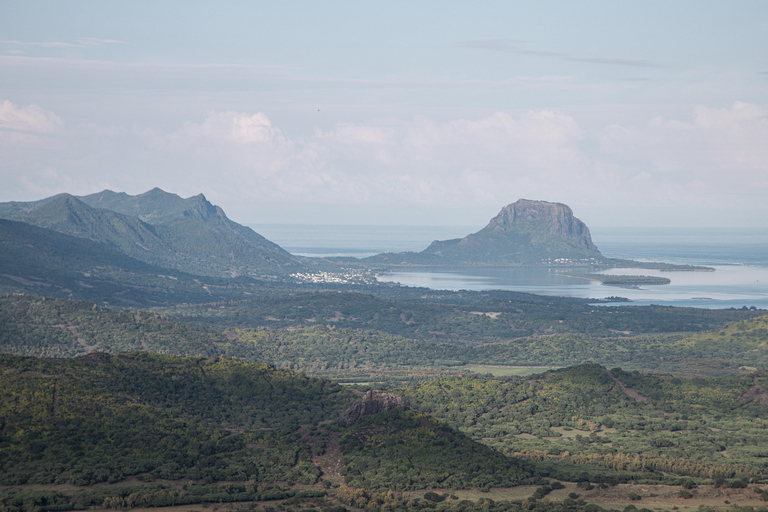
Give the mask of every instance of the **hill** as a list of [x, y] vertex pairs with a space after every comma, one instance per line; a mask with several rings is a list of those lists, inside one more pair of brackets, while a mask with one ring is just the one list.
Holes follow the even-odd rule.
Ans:
[[419, 254], [441, 256], [452, 263], [463, 264], [475, 263], [512, 265], [516, 264], [539, 265], [594, 264], [604, 262], [604, 258], [592, 241], [589, 230], [585, 224], [574, 216], [570, 208], [564, 204], [522, 199], [505, 207], [480, 231], [460, 239], [434, 242]]
[[768, 385], [768, 372], [716, 378], [685, 378], [629, 372], [616, 368], [610, 370], [595, 364], [583, 364], [521, 379], [456, 378], [424, 381], [399, 391], [412, 407], [447, 422], [475, 439], [510, 454], [539, 461], [552, 470], [551, 476], [573, 481], [585, 466], [592, 466], [590, 481], [601, 481], [595, 468], [603, 468], [603, 478], [618, 478], [616, 473], [609, 477], [605, 471], [651, 471], [642, 478], [662, 480], [662, 472], [701, 478], [765, 477], [768, 471], [765, 455], [768, 439], [763, 420], [768, 411], [764, 388]]
[[[384, 253], [361, 260], [366, 264], [381, 268], [397, 266], [540, 266], [558, 268], [587, 267], [608, 268], [640, 268], [674, 270], [714, 270], [706, 267], [605, 258], [592, 241], [588, 227], [576, 217], [568, 206], [560, 203], [522, 199], [504, 207], [482, 230], [459, 239], [435, 241], [422, 252]], [[623, 279], [620, 284], [631, 284], [632, 280]], [[658, 280], [653, 284], [665, 284]], [[651, 279], [644, 276], [635, 276], [640, 278]]]
[[[0, 217], [21, 221], [67, 234], [92, 240], [114, 248], [133, 258], [155, 265], [205, 276], [230, 277], [241, 275], [260, 277], [280, 277], [303, 268], [289, 253], [251, 230], [228, 219], [221, 208], [214, 206], [201, 195], [186, 199], [155, 189], [145, 194], [132, 196], [107, 191], [80, 199], [68, 194], [62, 194], [36, 202], [0, 204]], [[105, 204], [118, 210], [89, 206]]]
[[[283, 499], [325, 497], [329, 488], [345, 483], [373, 491], [384, 489], [464, 488], [493, 485], [511, 486], [534, 481], [532, 472], [517, 461], [471, 440], [456, 430], [428, 416], [401, 408], [367, 414], [349, 425], [336, 421], [355, 400], [356, 394], [333, 383], [265, 365], [222, 358], [185, 358], [147, 353], [95, 354], [73, 359], [40, 359], [0, 355], [0, 486], [0, 503], [8, 510], [22, 510], [18, 498], [30, 499], [38, 511], [92, 508], [122, 508]], [[351, 491], [343, 487], [340, 496]], [[387, 500], [400, 501], [393, 494]]]
[[195, 303], [246, 297], [261, 292], [268, 292], [273, 283], [243, 277], [232, 279], [196, 276], [150, 264], [128, 256], [116, 249], [88, 239], [72, 236], [26, 223], [0, 219], [0, 291], [7, 293], [28, 293], [64, 298], [73, 298], [121, 307], [132, 306], [146, 307], [184, 303]]
[[0, 355], [0, 388], [4, 397], [0, 409], [3, 426], [0, 454], [0, 484], [9, 485], [70, 481], [75, 485], [120, 481], [127, 476], [145, 473], [172, 480], [187, 476], [194, 479], [275, 481], [299, 478], [313, 484], [319, 474], [309, 461], [309, 451], [292, 433], [301, 425], [336, 419], [355, 397], [333, 383], [258, 364], [223, 359], [183, 358], [145, 353], [115, 355], [95, 354], [75, 359], [46, 360]]

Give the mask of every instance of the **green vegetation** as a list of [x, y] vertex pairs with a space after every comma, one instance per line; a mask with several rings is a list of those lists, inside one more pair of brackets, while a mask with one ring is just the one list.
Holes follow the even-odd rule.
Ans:
[[569, 273], [568, 275], [572, 277], [588, 279], [596, 281], [608, 286], [629, 287], [635, 287], [647, 285], [664, 285], [668, 284], [672, 281], [667, 278], [653, 276], [633, 275], [616, 275], [588, 273]]
[[[289, 253], [251, 230], [229, 220], [220, 209], [209, 203], [202, 195], [184, 200], [174, 195], [155, 189], [130, 201], [130, 196], [114, 194], [109, 202], [103, 193], [83, 198], [99, 207], [92, 207], [74, 196], [63, 194], [32, 203], [5, 203], [0, 205], [0, 217], [24, 222], [65, 234], [95, 241], [118, 250], [125, 255], [153, 265], [205, 276], [230, 277], [240, 275], [271, 276], [284, 276], [303, 268]], [[106, 203], [128, 214], [101, 208]], [[120, 197], [132, 205], [120, 208]]]
[[[0, 203], [0, 214], [51, 228], [0, 219], [0, 291], [11, 294], [0, 297], [0, 512], [21, 512], [231, 504], [232, 509], [269, 510], [474, 511], [598, 512], [588, 499], [605, 490], [627, 512], [653, 504], [654, 489], [667, 484], [670, 504], [711, 506], [700, 498], [715, 488], [728, 489], [739, 503], [768, 500], [768, 492], [751, 484], [768, 480], [768, 319], [763, 311], [657, 307], [599, 307], [582, 300], [496, 291], [454, 292], [371, 284], [368, 265], [420, 264], [480, 258], [485, 265], [511, 256], [517, 264], [550, 254], [547, 265], [559, 267], [633, 264], [601, 257], [577, 222], [557, 240], [549, 236], [556, 216], [501, 226], [467, 237], [459, 251], [456, 241], [438, 242], [422, 254], [387, 255], [365, 261], [295, 259], [252, 231], [234, 223], [201, 196], [183, 199], [155, 189], [138, 197], [106, 191], [80, 200], [66, 194], [35, 203]], [[369, 410], [351, 425], [337, 420], [369, 384], [396, 390], [411, 408]], [[621, 287], [663, 283], [663, 278], [577, 274]], [[305, 274], [321, 269], [334, 275], [325, 282], [312, 282]], [[637, 369], [670, 372], [666, 375], [638, 374]], [[325, 378], [359, 385], [345, 388]], [[645, 268], [678, 269], [662, 263]]]
[[341, 439], [340, 447], [347, 463], [345, 470], [346, 480], [350, 486], [374, 490], [391, 489], [397, 491], [427, 488], [510, 487], [531, 480], [532, 472], [521, 467], [519, 463], [489, 448], [481, 447], [458, 432], [427, 415], [396, 409], [364, 418], [353, 424]]
[[[519, 379], [492, 379], [476, 377], [430, 380], [413, 385], [401, 391], [412, 406], [460, 429], [471, 437], [512, 455], [539, 461], [557, 478], [575, 481], [586, 466], [600, 466], [614, 471], [591, 477], [621, 480], [631, 474], [650, 471], [643, 478], [650, 480], [663, 478], [661, 472], [703, 478], [766, 477], [768, 466], [763, 447], [768, 445], [765, 419], [768, 405], [763, 398], [768, 380], [766, 373], [712, 379], [694, 378], [687, 379], [643, 374], [588, 365], [550, 371], [533, 378]], [[626, 472], [624, 478], [615, 472]]]
[[[568, 366], [588, 360], [607, 366], [634, 369], [652, 368], [684, 375], [737, 374], [741, 366], [768, 368], [767, 348], [760, 346], [766, 321], [760, 317], [737, 323], [723, 331], [688, 338], [681, 334], [627, 334], [607, 326], [661, 329], [678, 321], [678, 329], [697, 329], [763, 313], [755, 311], [714, 311], [656, 307], [602, 308], [579, 304], [547, 305], [523, 303], [492, 304], [496, 310], [485, 314], [470, 307], [390, 301], [360, 294], [325, 293], [261, 299], [164, 310], [170, 313], [185, 313], [198, 320], [208, 320], [216, 325], [174, 321], [167, 313], [109, 310], [90, 303], [25, 296], [0, 297], [0, 352], [46, 357], [72, 357], [98, 351], [114, 353], [141, 350], [180, 355], [224, 356], [260, 362], [348, 382], [375, 382], [462, 374], [470, 369], [465, 365], [526, 366]], [[262, 321], [265, 327], [225, 327], [227, 322], [258, 326]], [[585, 335], [560, 332], [577, 328], [588, 330]]]
[[291, 480], [314, 484], [320, 472], [309, 460], [310, 451], [293, 432], [300, 426], [335, 419], [354, 397], [336, 384], [261, 365], [224, 359], [188, 358], [136, 353], [113, 356], [94, 354], [77, 359], [51, 360], [0, 356], [0, 417], [2, 421], [0, 460], [0, 483], [7, 485], [31, 483], [66, 483], [88, 485], [100, 482], [118, 482], [130, 475], [145, 475], [149, 478], [179, 479], [183, 477], [213, 481], [257, 479], [263, 481]]

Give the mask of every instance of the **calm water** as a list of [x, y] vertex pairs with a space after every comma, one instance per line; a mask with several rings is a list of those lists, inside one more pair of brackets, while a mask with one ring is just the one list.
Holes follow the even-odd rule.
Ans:
[[[768, 230], [752, 229], [592, 228], [592, 239], [605, 256], [646, 261], [662, 261], [671, 263], [705, 265], [716, 268], [716, 272], [662, 272], [649, 270], [617, 269], [607, 272], [612, 274], [659, 275], [670, 279], [672, 284], [660, 286], [646, 286], [636, 289], [612, 287], [586, 280], [567, 277], [555, 271], [510, 269], [500, 270], [485, 270], [465, 269], [391, 273], [381, 276], [379, 280], [437, 289], [470, 290], [501, 289], [539, 294], [585, 298], [625, 297], [637, 304], [654, 304], [716, 308], [740, 307], [744, 306], [768, 309]], [[292, 253], [307, 256], [343, 256], [364, 257], [383, 252], [421, 251], [432, 241], [462, 237], [481, 228], [476, 226], [342, 226], [253, 225], [255, 230]]]

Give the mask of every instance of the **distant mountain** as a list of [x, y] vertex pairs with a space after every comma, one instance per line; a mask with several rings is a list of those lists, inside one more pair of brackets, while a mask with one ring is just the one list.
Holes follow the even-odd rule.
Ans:
[[235, 280], [196, 276], [150, 264], [128, 256], [117, 249], [85, 238], [73, 236], [21, 222], [0, 219], [0, 293], [29, 293], [51, 297], [74, 298], [115, 306], [155, 306], [184, 303], [197, 303], [242, 298], [253, 295], [259, 288], [253, 280], [242, 278]]
[[495, 264], [549, 264], [555, 260], [564, 260], [590, 262], [601, 262], [604, 258], [592, 241], [589, 230], [585, 224], [574, 216], [570, 208], [564, 204], [522, 199], [505, 207], [480, 231], [460, 239], [433, 242], [422, 254], [432, 254], [442, 256], [454, 262], [468, 263], [479, 262]]
[[589, 230], [585, 224], [574, 216], [570, 208], [564, 204], [522, 199], [505, 207], [480, 231], [460, 239], [433, 242], [428, 248], [419, 253], [383, 254], [372, 257], [368, 261], [385, 264], [450, 265], [534, 265], [563, 266], [606, 263], [606, 259], [592, 242]]
[[123, 192], [116, 192], [108, 190], [93, 194], [79, 197], [81, 201], [95, 208], [101, 208], [136, 217], [150, 224], [157, 224], [183, 216], [208, 221], [214, 216], [218, 220], [224, 219], [228, 220], [220, 208], [209, 203], [202, 194], [185, 199], [156, 187], [147, 192], [133, 196]]
[[302, 265], [286, 251], [253, 231], [228, 219], [222, 209], [209, 203], [202, 194], [186, 199], [157, 189], [135, 196], [107, 191], [79, 198], [68, 194], [63, 194], [30, 203], [0, 203], [0, 217], [25, 222], [71, 235], [90, 239], [114, 248], [131, 257], [156, 265], [201, 275], [228, 277], [243, 275], [258, 277], [279, 277], [300, 269]]

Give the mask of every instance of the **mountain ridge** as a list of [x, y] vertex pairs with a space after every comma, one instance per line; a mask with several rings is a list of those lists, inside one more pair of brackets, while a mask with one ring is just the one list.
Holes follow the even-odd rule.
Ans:
[[107, 191], [79, 198], [69, 194], [61, 194], [30, 203], [0, 203], [0, 217], [23, 222], [74, 236], [82, 237], [116, 248], [128, 256], [156, 265], [204, 276], [229, 277], [248, 275], [255, 277], [283, 276], [304, 267], [292, 255], [252, 230], [229, 220], [221, 208], [210, 203], [202, 194], [185, 199], [157, 188], [138, 196]]

